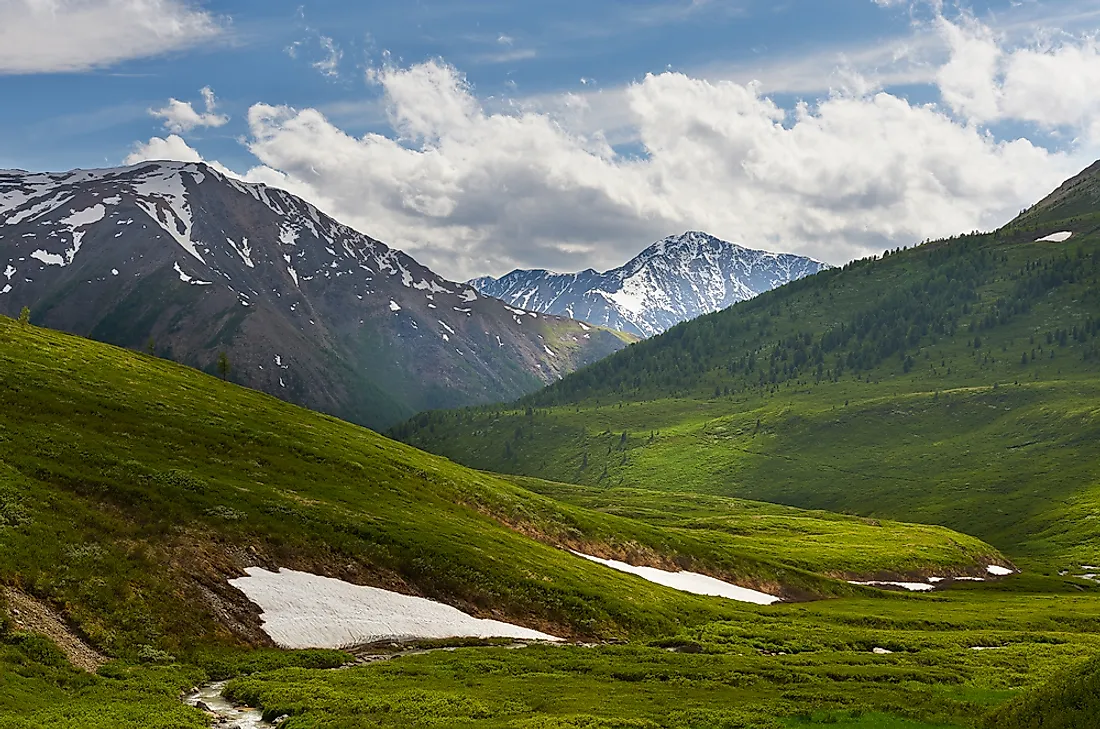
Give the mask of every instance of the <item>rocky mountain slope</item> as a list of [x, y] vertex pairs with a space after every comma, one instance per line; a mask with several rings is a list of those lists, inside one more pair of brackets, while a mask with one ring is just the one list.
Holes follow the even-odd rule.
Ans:
[[374, 427], [383, 427], [420, 410], [516, 398], [623, 347], [627, 338], [606, 330], [513, 307], [478, 294], [473, 288], [443, 279], [408, 256], [337, 222], [285, 191], [233, 180], [202, 164], [158, 162], [124, 168], [52, 174], [0, 171], [0, 313], [16, 316], [25, 305], [32, 310], [34, 323], [157, 354], [215, 373], [221, 351], [227, 354], [232, 380], [306, 406]]
[[482, 293], [534, 311], [565, 316], [647, 337], [657, 334], [678, 323], [720, 310], [792, 281], [825, 270], [829, 265], [805, 257], [748, 249], [700, 232], [688, 232], [658, 241], [622, 267], [602, 273], [590, 269], [574, 274], [562, 274], [541, 270], [516, 270], [498, 279], [487, 277], [472, 280], [468, 283]]

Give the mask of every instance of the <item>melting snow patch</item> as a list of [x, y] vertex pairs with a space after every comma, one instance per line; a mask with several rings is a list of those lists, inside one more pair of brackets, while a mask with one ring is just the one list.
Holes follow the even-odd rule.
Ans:
[[113, 276], [117, 276], [119, 275], [119, 271], [116, 269], [112, 269], [111, 272]]
[[40, 249], [33, 252], [30, 257], [40, 261], [47, 265], [65, 266], [66, 262], [64, 257], [58, 254], [48, 253], [50, 252]]
[[180, 245], [186, 251], [201, 262], [206, 263], [191, 240], [192, 224], [192, 217], [190, 208], [186, 200], [186, 191], [181, 176], [173, 169], [167, 169], [160, 173], [149, 174], [133, 187], [139, 196], [135, 203]]
[[174, 270], [179, 276], [181, 281], [192, 285], [203, 286], [207, 286], [212, 285], [212, 283], [196, 279], [183, 272], [178, 263], [174, 263]]
[[986, 567], [988, 574], [995, 576], [1007, 576], [1015, 573], [1013, 570], [997, 565], [990, 565]]
[[1036, 242], [1052, 242], [1059, 243], [1067, 241], [1074, 233], [1067, 231], [1060, 231], [1047, 236], [1037, 239]]
[[52, 209], [71, 200], [72, 196], [65, 197], [64, 193], [59, 193], [53, 197], [38, 203], [28, 208], [21, 210], [7, 219], [6, 222], [9, 225], [16, 225], [23, 222], [34, 219]]
[[868, 581], [864, 582], [858, 581], [850, 581], [851, 584], [874, 587], [897, 587], [909, 591], [921, 592], [922, 591], [930, 591], [934, 589], [934, 585], [923, 583], [900, 582], [890, 581]]
[[476, 292], [472, 289], [467, 289], [462, 291], [460, 295], [461, 300], [465, 303], [471, 303], [477, 300], [477, 296]]
[[17, 271], [13, 266], [9, 264], [4, 271], [4, 275], [6, 279], [10, 280]]
[[548, 355], [552, 357], [557, 357], [556, 353], [551, 350], [548, 346], [544, 345], [544, 349]]
[[872, 652], [876, 655], [892, 655], [893, 651], [883, 648], [879, 647], [875, 647]]
[[391, 311], [395, 313], [401, 311], [401, 308], [392, 298], [389, 302], [389, 307]]
[[614, 560], [607, 560], [574, 551], [576, 555], [588, 560], [602, 564], [616, 570], [633, 574], [651, 582], [693, 594], [719, 597], [762, 605], [769, 605], [780, 601], [780, 598], [761, 592], [741, 587], [704, 575], [685, 571], [671, 572], [655, 568], [634, 566]]
[[69, 211], [72, 213], [68, 217], [61, 219], [59, 222], [73, 229], [98, 222], [105, 217], [106, 211], [102, 204], [98, 204], [81, 211]]
[[477, 619], [455, 608], [423, 598], [408, 596], [376, 588], [358, 586], [338, 580], [285, 569], [275, 572], [253, 567], [246, 570], [248, 577], [230, 580], [230, 584], [240, 590], [263, 610], [262, 618], [264, 630], [277, 645], [291, 649], [322, 648], [344, 648], [373, 642], [457, 638], [511, 638], [525, 640], [560, 641], [555, 636], [494, 620]]
[[246, 266], [250, 268], [254, 268], [254, 264], [250, 257], [252, 251], [247, 237], [244, 237], [240, 246], [238, 247], [236, 243], [231, 239], [227, 237], [226, 240], [242, 259]]
[[0, 294], [5, 294], [9, 293], [12, 289], [12, 288], [11, 284], [5, 284], [4, 289], [0, 290]]

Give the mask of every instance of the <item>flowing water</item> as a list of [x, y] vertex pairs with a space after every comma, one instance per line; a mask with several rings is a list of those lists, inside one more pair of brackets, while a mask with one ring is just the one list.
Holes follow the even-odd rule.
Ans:
[[209, 684], [188, 695], [184, 700], [188, 705], [208, 711], [217, 717], [212, 726], [216, 728], [227, 729], [271, 729], [273, 724], [263, 721], [261, 711], [252, 708], [235, 706], [221, 695], [227, 683], [222, 681]]

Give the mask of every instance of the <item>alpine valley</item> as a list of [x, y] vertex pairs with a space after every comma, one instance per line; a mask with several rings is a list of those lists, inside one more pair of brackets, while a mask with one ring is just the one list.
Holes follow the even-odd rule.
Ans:
[[370, 427], [385, 427], [424, 409], [514, 399], [625, 346], [632, 338], [605, 329], [515, 308], [478, 294], [472, 287], [444, 280], [406, 255], [334, 221], [304, 201], [283, 191], [234, 180], [203, 164], [161, 162], [125, 168], [50, 174], [0, 171], [0, 312], [14, 316], [26, 305], [42, 325], [157, 354], [213, 373], [224, 351], [231, 380]]
[[[690, 321], [648, 319], [647, 340], [501, 302], [442, 278], [279, 190], [243, 184], [197, 164], [156, 163], [67, 175], [2, 174], [3, 290], [0, 335], [0, 729], [77, 726], [95, 729], [458, 727], [500, 729], [1096, 729], [1100, 715], [1100, 581], [1100, 169], [1089, 169], [998, 231], [939, 240], [821, 271]], [[676, 316], [687, 316], [685, 290], [730, 277], [677, 277], [740, 249], [691, 233], [658, 245], [638, 278], [677, 292]], [[419, 412], [382, 435], [347, 420], [379, 424], [443, 404], [463, 407]]]
[[689, 232], [658, 241], [621, 267], [602, 273], [590, 269], [574, 274], [562, 274], [541, 270], [516, 270], [500, 278], [482, 277], [467, 282], [480, 292], [530, 310], [574, 318], [648, 338], [676, 324], [723, 309], [790, 282], [829, 268], [827, 264], [805, 257], [748, 249], [700, 232]]

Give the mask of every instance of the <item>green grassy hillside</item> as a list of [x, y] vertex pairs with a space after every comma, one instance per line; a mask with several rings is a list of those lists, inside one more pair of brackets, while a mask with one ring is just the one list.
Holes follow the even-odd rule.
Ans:
[[[440, 599], [481, 615], [502, 617], [568, 636], [600, 637], [653, 634], [737, 612], [737, 604], [678, 593], [576, 558], [561, 547], [660, 565], [680, 565], [795, 597], [858, 593], [858, 589], [820, 576], [849, 570], [827, 554], [820, 560], [774, 550], [773, 534], [761, 529], [761, 541], [633, 519], [561, 503], [485, 473], [475, 472], [343, 422], [313, 413], [161, 360], [0, 318], [0, 579], [59, 606], [78, 629], [109, 656], [135, 656], [145, 647], [174, 650], [191, 645], [256, 642], [258, 616], [225, 581], [248, 565], [292, 567]], [[963, 535], [901, 525], [872, 530], [860, 519], [791, 513], [811, 524], [822, 522], [882, 557], [896, 571], [972, 572], [1003, 558], [987, 545]]]
[[[52, 605], [80, 636], [112, 660], [93, 677], [73, 669], [48, 639], [17, 630], [0, 603], [0, 727], [24, 729], [79, 719], [87, 727], [201, 727], [204, 717], [178, 703], [179, 691], [211, 677], [257, 673], [258, 680], [280, 666], [305, 667], [314, 682], [333, 679], [316, 668], [341, 663], [339, 653], [257, 653], [259, 615], [225, 583], [246, 565], [287, 566], [434, 597], [476, 612], [573, 636], [683, 642], [682, 632], [756, 623], [789, 608], [763, 608], [675, 592], [569, 555], [560, 545], [672, 567], [687, 567], [799, 597], [876, 594], [867, 604], [910, 604], [912, 598], [847, 585], [822, 575], [886, 570], [902, 574], [974, 572], [1003, 557], [979, 540], [943, 530], [719, 499], [697, 499], [689, 508], [668, 503], [658, 494], [623, 496], [621, 514], [586, 500], [570, 486], [519, 479], [516, 483], [462, 467], [329, 417], [321, 416], [173, 363], [0, 318], [0, 581]], [[624, 710], [651, 690], [630, 675], [634, 652], [563, 653], [559, 670], [587, 672], [588, 655], [625, 689]], [[783, 531], [832, 540], [868, 555], [868, 561], [783, 540]], [[401, 694], [421, 717], [439, 717], [435, 693]], [[568, 702], [533, 713], [535, 720], [572, 711]], [[582, 675], [572, 676], [570, 692], [593, 691]], [[691, 681], [696, 669], [678, 663], [669, 677], [688, 669], [678, 681]], [[777, 641], [791, 629], [785, 622], [766, 634]], [[642, 649], [655, 658], [669, 654], [660, 646]], [[1073, 638], [1074, 656], [1086, 646]]]
[[[981, 537], [1016, 556], [1063, 568], [1100, 560], [1096, 515], [1100, 515], [1100, 214], [1084, 214], [1072, 195], [996, 233], [933, 242], [813, 276], [639, 343], [512, 406], [423, 414], [393, 431], [396, 437], [475, 467], [594, 486], [692, 492], [757, 499], [802, 507], [940, 524]], [[1075, 233], [1067, 243], [1035, 242], [1038, 237], [1064, 229]]]

